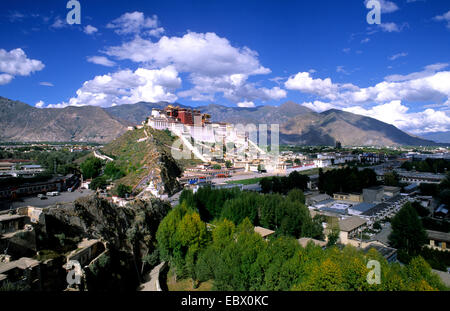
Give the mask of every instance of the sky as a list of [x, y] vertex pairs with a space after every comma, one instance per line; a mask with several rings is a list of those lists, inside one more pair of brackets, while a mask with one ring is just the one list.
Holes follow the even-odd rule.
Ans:
[[250, 107], [262, 105], [279, 105], [287, 101], [293, 101], [319, 112], [334, 108], [372, 117], [394, 125], [407, 132], [418, 135], [431, 132], [450, 131], [450, 0], [380, 0], [380, 24], [369, 24], [368, 18], [373, 8], [367, 0], [326, 1], [288, 0], [228, 0], [188, 1], [154, 0], [150, 1], [80, 0], [80, 24], [69, 24], [73, 7], [69, 0], [14, 0], [0, 2], [0, 96], [24, 102], [39, 108], [58, 108], [88, 105], [107, 107], [144, 101], [152, 102], [165, 101], [197, 106], [213, 103], [229, 106]]

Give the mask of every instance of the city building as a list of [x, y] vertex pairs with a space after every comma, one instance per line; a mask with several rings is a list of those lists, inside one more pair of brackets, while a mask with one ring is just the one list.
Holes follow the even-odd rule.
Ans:
[[363, 202], [363, 195], [358, 193], [334, 193], [333, 195], [333, 199], [338, 200], [356, 202]]
[[450, 247], [449, 249], [448, 246], [450, 242], [450, 233], [441, 232], [437, 231], [430, 230], [426, 230], [427, 235], [430, 242], [426, 245], [430, 248], [439, 250], [444, 251], [450, 251]]
[[367, 222], [367, 220], [357, 216], [352, 216], [347, 218], [341, 219], [339, 219], [339, 226], [340, 232], [339, 236], [341, 244], [347, 244], [349, 239], [351, 239], [354, 237], [358, 237], [358, 236], [362, 231], [362, 229], [366, 226]]
[[384, 193], [384, 189], [383, 186], [373, 186], [375, 187], [365, 188], [363, 190], [363, 201], [367, 203], [380, 202], [383, 200]]

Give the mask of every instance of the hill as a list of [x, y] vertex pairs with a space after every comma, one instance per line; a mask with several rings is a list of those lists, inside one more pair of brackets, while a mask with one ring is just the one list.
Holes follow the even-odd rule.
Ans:
[[[408, 134], [391, 125], [372, 118], [333, 109], [320, 113], [315, 112], [308, 108], [293, 102], [287, 102], [279, 106], [260, 106], [248, 108], [230, 107], [214, 104], [195, 107], [203, 112], [211, 115], [212, 121], [239, 124], [268, 124], [280, 124], [280, 144], [333, 145], [339, 140], [343, 145], [380, 145], [384, 146], [401, 145], [438, 145], [435, 142]], [[87, 106], [81, 107], [68, 107], [61, 109], [38, 109], [23, 103], [0, 97], [0, 141], [84, 141], [105, 143], [111, 141], [126, 131], [126, 126], [140, 124], [150, 115], [152, 108], [163, 108], [169, 103], [165, 102], [150, 103], [142, 102], [105, 108]], [[175, 103], [182, 107], [188, 107]]]
[[437, 142], [442, 143], [450, 144], [450, 131], [445, 131], [447, 132], [436, 132], [421, 134], [420, 136], [426, 139], [432, 140]]
[[175, 160], [171, 154], [171, 145], [176, 138], [172, 136], [167, 132], [146, 127], [136, 130], [128, 131], [102, 148], [101, 152], [113, 158], [115, 163], [126, 175], [114, 183], [118, 184], [122, 183], [128, 185], [137, 190], [141, 190], [147, 186], [151, 180], [162, 192], [166, 192], [170, 194], [179, 190], [179, 185], [176, 178], [180, 176], [183, 169], [187, 166], [202, 163], [197, 160]]
[[117, 119], [109, 114], [102, 108], [90, 106], [78, 107], [68, 107], [60, 109], [53, 108], [41, 109], [33, 107], [21, 102], [0, 97], [0, 141], [17, 141], [28, 142], [49, 141], [62, 142], [66, 141], [85, 142], [93, 142], [104, 143], [112, 140], [125, 132], [129, 122]]

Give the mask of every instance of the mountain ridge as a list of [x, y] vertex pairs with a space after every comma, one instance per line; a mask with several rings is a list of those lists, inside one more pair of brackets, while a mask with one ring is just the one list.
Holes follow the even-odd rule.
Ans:
[[[287, 101], [278, 106], [263, 105], [252, 107], [231, 107], [215, 104], [192, 107], [176, 103], [172, 104], [187, 108], [194, 108], [211, 115], [212, 121], [239, 124], [267, 124], [270, 129], [270, 124], [279, 124], [280, 132], [280, 144], [333, 145], [338, 141], [345, 145], [438, 145], [440, 144], [404, 132], [394, 126], [372, 118], [335, 109], [331, 109], [320, 113], [291, 101]], [[157, 103], [141, 102], [105, 108], [91, 106], [41, 109], [30, 106], [25, 103], [0, 97], [0, 141], [85, 141], [105, 143], [113, 140], [125, 132], [128, 126], [142, 123], [151, 113], [152, 107], [161, 109], [170, 103], [162, 101]]]

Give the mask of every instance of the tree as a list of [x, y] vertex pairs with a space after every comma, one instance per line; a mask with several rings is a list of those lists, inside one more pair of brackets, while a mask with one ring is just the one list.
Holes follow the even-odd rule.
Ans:
[[116, 166], [115, 162], [109, 162], [105, 165], [104, 174], [104, 175], [113, 180], [119, 179], [126, 175], [124, 173], [118, 166]]
[[85, 179], [91, 179], [96, 177], [100, 175], [102, 167], [102, 161], [99, 159], [94, 157], [90, 157], [84, 161], [80, 166], [82, 174]]
[[99, 176], [95, 178], [90, 182], [89, 188], [93, 190], [102, 189], [108, 184], [105, 176]]
[[305, 204], [305, 197], [303, 191], [299, 189], [294, 188], [288, 192], [287, 199], [293, 202], [298, 202], [304, 204]]
[[396, 171], [391, 171], [393, 172], [385, 173], [384, 176], [384, 184], [387, 186], [399, 186], [400, 178], [400, 177]]
[[423, 244], [426, 243], [427, 236], [420, 219], [416, 211], [408, 201], [392, 219], [391, 223], [392, 231], [389, 237], [389, 240], [392, 246], [400, 250], [404, 250], [408, 256], [413, 256], [418, 254]]
[[118, 196], [122, 198], [126, 197], [126, 195], [131, 193], [132, 189], [131, 186], [128, 186], [123, 184], [119, 184], [116, 188], [116, 192]]
[[220, 164], [214, 164], [212, 167], [212, 169], [216, 170], [220, 170], [222, 168]]
[[231, 161], [230, 160], [226, 160], [225, 163], [225, 164], [227, 168], [231, 168], [233, 165]]

